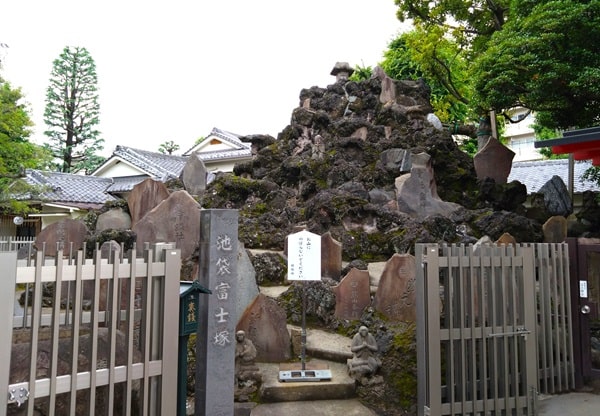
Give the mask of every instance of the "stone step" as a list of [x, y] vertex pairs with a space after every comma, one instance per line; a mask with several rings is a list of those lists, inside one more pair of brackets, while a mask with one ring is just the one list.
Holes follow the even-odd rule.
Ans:
[[[347, 360], [352, 358], [351, 347], [351, 338], [317, 329], [307, 328], [306, 354], [308, 358], [314, 358], [346, 364]], [[296, 357], [301, 357], [301, 327], [297, 326], [287, 325], [291, 335], [294, 353]]]
[[[263, 379], [259, 392], [260, 402], [284, 402], [330, 400], [343, 400], [356, 397], [356, 393], [355, 380], [348, 375], [346, 364], [314, 359], [306, 362], [306, 370], [327, 368], [331, 371], [332, 379], [327, 381], [317, 381], [279, 382], [279, 371], [284, 370], [289, 370], [291, 364], [287, 363], [283, 364], [271, 363], [258, 363]], [[300, 369], [300, 363], [296, 363], [298, 369]]]
[[351, 399], [349, 400], [329, 400], [273, 403], [261, 404], [250, 410], [249, 416], [304, 416], [308, 415], [315, 416], [377, 416], [377, 413], [364, 406], [358, 399]]

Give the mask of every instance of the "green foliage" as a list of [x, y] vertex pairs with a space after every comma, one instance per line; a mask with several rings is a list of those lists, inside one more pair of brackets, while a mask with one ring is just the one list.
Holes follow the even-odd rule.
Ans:
[[520, 14], [511, 16], [502, 30], [492, 36], [487, 48], [474, 63], [474, 79], [479, 102], [482, 106], [499, 110], [519, 105], [539, 112], [538, 122], [545, 127], [552, 129], [558, 128], [585, 127], [598, 124], [600, 116], [600, 0], [582, 1], [561, 0], [535, 3], [521, 0], [512, 3]]
[[158, 151], [163, 154], [168, 154], [170, 155], [178, 150], [179, 150], [180, 146], [173, 141], [172, 140], [168, 141], [167, 141], [160, 144]]
[[471, 95], [467, 74], [467, 64], [461, 53], [461, 46], [450, 39], [440, 37], [440, 33], [431, 27], [427, 29], [421, 25], [417, 25], [415, 30], [402, 34], [391, 42], [388, 49], [384, 54], [384, 60], [380, 65], [388, 75], [396, 79], [405, 79], [416, 80], [421, 78], [431, 87], [431, 102], [436, 114], [443, 123], [464, 123], [476, 117], [469, 113], [468, 102]]
[[97, 79], [95, 62], [87, 50], [81, 47], [65, 47], [59, 58], [54, 61], [46, 97], [46, 105], [44, 115], [44, 120], [48, 129], [43, 133], [50, 138], [47, 147], [60, 162], [57, 167], [64, 173], [74, 173], [91, 169], [97, 165], [100, 159], [94, 155], [103, 148], [103, 139], [99, 138], [100, 132], [95, 128], [99, 123], [99, 108], [97, 88]]
[[[536, 121], [532, 126], [534, 130], [536, 140], [549, 140], [558, 138], [562, 137], [562, 133], [558, 130], [545, 127]], [[569, 156], [565, 154], [553, 154], [550, 147], [539, 148], [538, 152], [545, 158], [550, 159], [563, 159]]]
[[[394, 0], [399, 7], [397, 14], [400, 20], [412, 19], [418, 31], [424, 32], [419, 42], [410, 44], [408, 54], [417, 62], [427, 81], [433, 85], [428, 77], [432, 75], [446, 90], [459, 92], [472, 112], [483, 115], [493, 109], [499, 113], [520, 106], [534, 110], [539, 124], [549, 129], [583, 127], [600, 124], [600, 15], [600, 2], [596, 0], [583, 1], [565, 0], [541, 1], [529, 0], [500, 0], [490, 1], [460, 0]], [[455, 58], [464, 63], [464, 72], [450, 65]], [[440, 52], [446, 50], [455, 52], [446, 54]]]
[[356, 65], [352, 74], [349, 78], [349, 80], [357, 82], [367, 80], [371, 78], [372, 74], [372, 67], [368, 66], [364, 66], [364, 63], [363, 66]]
[[595, 182], [600, 185], [600, 167], [596, 166], [592, 166], [585, 171], [581, 177], [582, 180], [592, 181]]
[[51, 155], [40, 146], [30, 142], [28, 138], [31, 133], [30, 128], [33, 124], [30, 119], [27, 107], [23, 102], [23, 96], [20, 89], [13, 89], [10, 84], [0, 77], [0, 204], [11, 212], [23, 214], [30, 211], [25, 203], [14, 200], [11, 196], [17, 193], [30, 193], [36, 190], [21, 179], [25, 174], [25, 169], [45, 169], [50, 165]]

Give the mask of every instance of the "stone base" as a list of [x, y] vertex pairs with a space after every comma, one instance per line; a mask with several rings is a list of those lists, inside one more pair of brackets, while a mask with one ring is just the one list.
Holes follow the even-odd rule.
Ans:
[[[327, 363], [331, 372], [332, 377], [330, 381], [280, 382], [278, 379], [280, 368], [279, 364], [263, 363], [259, 364], [263, 378], [263, 383], [259, 390], [261, 402], [281, 402], [315, 400], [340, 400], [356, 397], [356, 392], [355, 381], [347, 375], [347, 365], [338, 363]], [[323, 365], [316, 360], [307, 363], [308, 369], [311, 365], [316, 366]]]

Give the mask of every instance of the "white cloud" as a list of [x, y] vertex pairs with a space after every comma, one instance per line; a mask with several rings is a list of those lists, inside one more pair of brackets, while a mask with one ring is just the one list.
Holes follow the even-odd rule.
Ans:
[[293, 109], [297, 107], [300, 89], [331, 84], [335, 80], [329, 73], [336, 61], [347, 61], [352, 65], [374, 66], [379, 62], [389, 42], [404, 26], [395, 18], [396, 7], [393, 0], [304, 0], [300, 2], [285, 0], [221, 0], [216, 2], [173, 0], [169, 2], [148, 1], [22, 0], [1, 6], [0, 42], [10, 45], [2, 74], [15, 87], [21, 87], [30, 105], [35, 125], [34, 141], [43, 142], [45, 93], [53, 61], [67, 45], [86, 47], [96, 62], [101, 106], [100, 130], [106, 142], [104, 153], [109, 155], [118, 143], [155, 151], [163, 141], [173, 140], [186, 150], [199, 137], [207, 134], [215, 127], [241, 134], [270, 134], [275, 137], [288, 124]]

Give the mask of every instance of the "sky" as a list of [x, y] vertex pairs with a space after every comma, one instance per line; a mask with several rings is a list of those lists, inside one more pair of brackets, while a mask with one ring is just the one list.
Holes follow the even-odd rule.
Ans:
[[118, 144], [157, 152], [161, 143], [172, 140], [180, 146], [179, 153], [189, 150], [198, 138], [207, 136], [214, 127], [241, 135], [268, 134], [274, 137], [288, 125], [293, 110], [299, 106], [300, 90], [314, 86], [325, 87], [336, 81], [329, 73], [337, 61], [347, 62], [352, 66], [374, 66], [381, 61], [390, 41], [409, 27], [397, 20], [394, 0], [187, 0], [156, 1], [151, 0], [20, 0], [5, 2], [0, 8], [0, 44], [7, 45], [0, 75], [24, 93], [35, 127], [31, 140], [39, 144], [45, 141], [43, 115], [47, 88], [53, 62], [66, 46], [86, 47], [96, 64], [100, 110], [100, 123], [98, 127], [105, 142], [102, 156], [109, 156]]

